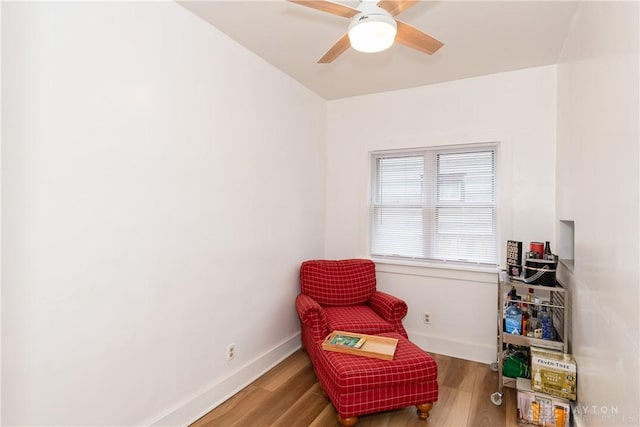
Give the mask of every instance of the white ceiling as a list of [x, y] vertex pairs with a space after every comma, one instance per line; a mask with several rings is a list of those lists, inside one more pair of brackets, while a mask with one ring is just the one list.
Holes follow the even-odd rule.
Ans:
[[[346, 32], [349, 20], [282, 0], [236, 1], [199, 1], [178, 1], [182, 5], [213, 25], [233, 39], [294, 78], [325, 99], [332, 99], [413, 87], [505, 71], [556, 63], [577, 5], [574, 1], [547, 0], [525, 1], [465, 1], [443, 0], [422, 1], [397, 17], [442, 41], [445, 45], [431, 57], [398, 43], [382, 53], [366, 54], [349, 49], [330, 64], [316, 64], [317, 60]], [[359, 1], [341, 1], [355, 8]]]

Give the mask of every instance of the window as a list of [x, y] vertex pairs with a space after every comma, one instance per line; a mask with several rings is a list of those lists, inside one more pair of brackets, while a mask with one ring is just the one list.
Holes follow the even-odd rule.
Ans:
[[371, 202], [372, 211], [371, 252], [373, 256], [479, 264], [497, 265], [498, 249], [497, 235], [496, 158], [496, 145], [476, 145], [462, 147], [414, 150], [405, 152], [379, 152], [373, 154], [373, 174]]

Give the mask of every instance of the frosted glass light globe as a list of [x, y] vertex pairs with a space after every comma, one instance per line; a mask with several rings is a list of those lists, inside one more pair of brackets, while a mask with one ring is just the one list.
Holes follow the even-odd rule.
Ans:
[[394, 19], [390, 16], [382, 14], [364, 14], [355, 15], [349, 27], [348, 36], [350, 41], [351, 47], [358, 51], [363, 52], [370, 53], [383, 51], [393, 45], [397, 31], [397, 25]]

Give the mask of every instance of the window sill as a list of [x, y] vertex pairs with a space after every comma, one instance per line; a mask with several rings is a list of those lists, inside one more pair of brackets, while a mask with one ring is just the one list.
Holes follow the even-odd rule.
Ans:
[[402, 260], [371, 257], [372, 260], [376, 265], [377, 272], [399, 274], [441, 278], [466, 281], [481, 282], [496, 284], [498, 280], [499, 267], [472, 266], [432, 262], [408, 261]]

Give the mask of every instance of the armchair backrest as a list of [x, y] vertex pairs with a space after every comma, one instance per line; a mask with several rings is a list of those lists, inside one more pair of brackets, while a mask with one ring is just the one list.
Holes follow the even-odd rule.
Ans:
[[350, 259], [346, 260], [312, 260], [303, 262], [300, 269], [301, 293], [308, 295], [323, 306], [339, 306], [358, 305], [366, 303], [376, 289], [375, 265], [371, 260], [363, 259]]

